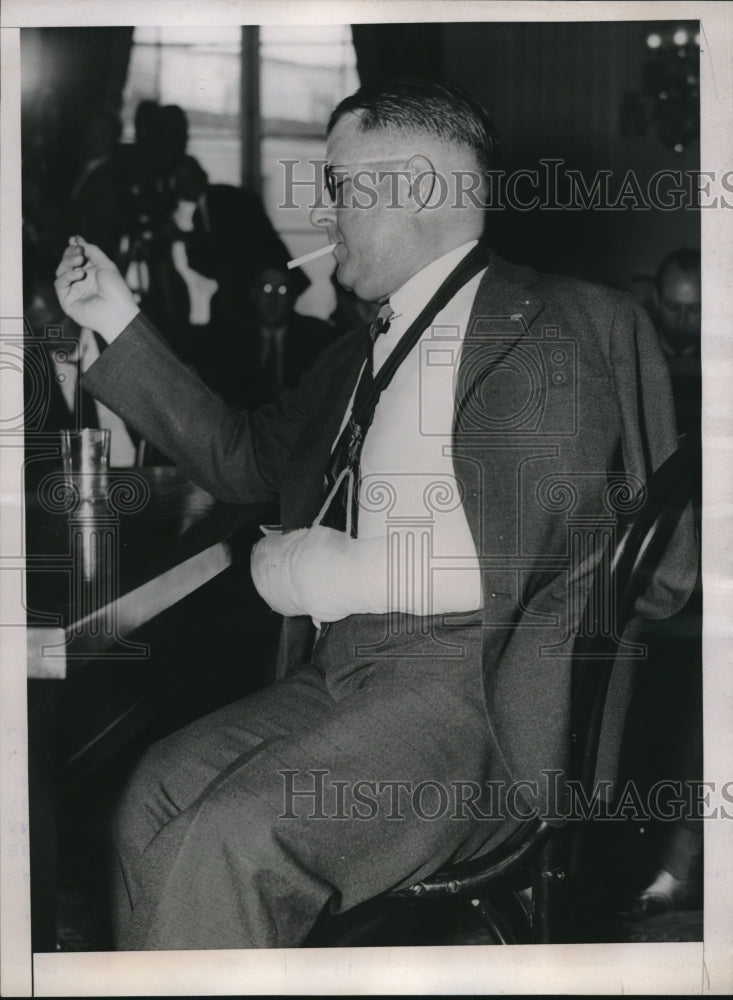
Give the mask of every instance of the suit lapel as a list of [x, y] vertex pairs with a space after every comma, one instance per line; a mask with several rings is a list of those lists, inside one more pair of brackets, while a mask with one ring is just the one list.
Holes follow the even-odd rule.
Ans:
[[[325, 469], [363, 361], [360, 345], [364, 336], [363, 328], [342, 339], [340, 356], [314, 388], [313, 396], [315, 408], [284, 471], [281, 498], [281, 519], [286, 530], [310, 525], [318, 512], [323, 499]], [[488, 354], [490, 367], [499, 362], [526, 332], [545, 304], [532, 288], [539, 276], [531, 269], [514, 266], [492, 253], [487, 271], [480, 284], [473, 307], [459, 367], [456, 400], [457, 426], [466, 396], [475, 389], [476, 370], [474, 362], [479, 350], [484, 357]], [[481, 370], [484, 375], [487, 369], [484, 364]], [[488, 340], [490, 351], [485, 351]]]
[[456, 389], [454, 434], [463, 429], [468, 414], [475, 409], [477, 401], [482, 407], [486, 402], [484, 389], [488, 386], [488, 378], [496, 367], [502, 364], [521, 339], [530, 335], [529, 328], [544, 307], [544, 302], [534, 289], [540, 276], [531, 269], [512, 265], [492, 252], [489, 259], [489, 265], [481, 281], [472, 307], [457, 376]]
[[480, 283], [472, 308], [465, 340], [466, 345], [494, 339], [511, 346], [522, 336], [527, 334], [531, 325], [544, 307], [544, 302], [535, 290], [540, 275], [528, 268], [511, 265], [492, 252], [487, 269]]

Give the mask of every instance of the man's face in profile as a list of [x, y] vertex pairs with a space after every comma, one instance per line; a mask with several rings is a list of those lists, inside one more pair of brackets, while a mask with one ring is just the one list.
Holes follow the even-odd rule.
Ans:
[[396, 172], [405, 167], [410, 155], [406, 138], [392, 132], [359, 132], [357, 115], [348, 113], [338, 120], [328, 139], [327, 156], [329, 164], [334, 168], [338, 186], [335, 204], [323, 213], [314, 212], [312, 218], [316, 226], [325, 224], [330, 242], [337, 244], [334, 252], [339, 282], [365, 300], [375, 302], [385, 299], [404, 282], [407, 261], [412, 257], [404, 222], [404, 209], [407, 182], [397, 177]]
[[661, 335], [675, 350], [682, 350], [687, 347], [699, 345], [701, 330], [701, 283], [699, 271], [686, 271], [673, 264], [663, 275], [658, 294], [658, 311]]

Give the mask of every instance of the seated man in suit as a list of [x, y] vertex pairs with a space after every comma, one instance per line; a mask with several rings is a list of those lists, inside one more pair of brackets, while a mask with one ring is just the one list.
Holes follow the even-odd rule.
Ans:
[[282, 389], [295, 387], [301, 377], [321, 353], [336, 337], [335, 329], [316, 317], [300, 314], [295, 309], [295, 301], [307, 280], [304, 275], [288, 270], [284, 263], [273, 261], [262, 266], [255, 275], [250, 286], [251, 308], [246, 319], [212, 346], [202, 373], [203, 378], [226, 399], [241, 406], [255, 407], [274, 400]]
[[[548, 803], [541, 776], [567, 760], [571, 640], [617, 487], [630, 499], [675, 446], [669, 378], [654, 329], [630, 296], [515, 266], [484, 248], [482, 194], [496, 143], [486, 112], [456, 87], [420, 80], [365, 87], [337, 106], [329, 121], [325, 193], [315, 192], [312, 219], [334, 247], [340, 282], [381, 309], [372, 328], [337, 339], [299, 383], [272, 403], [248, 414], [226, 405], [178, 361], [136, 306], [114, 265], [100, 251], [73, 236], [56, 274], [62, 307], [111, 343], [85, 380], [88, 388], [136, 425], [208, 491], [233, 502], [279, 497], [282, 529], [269, 532], [252, 550], [252, 573], [261, 594], [284, 618], [278, 683], [195, 723], [149, 749], [122, 797], [115, 820], [115, 916], [118, 947], [132, 949], [291, 947], [302, 944], [323, 910], [344, 911], [381, 892], [422, 878], [444, 864], [470, 858], [508, 835], [528, 812]], [[644, 595], [640, 610], [662, 616], [679, 607], [694, 579], [695, 545], [681, 545]]]

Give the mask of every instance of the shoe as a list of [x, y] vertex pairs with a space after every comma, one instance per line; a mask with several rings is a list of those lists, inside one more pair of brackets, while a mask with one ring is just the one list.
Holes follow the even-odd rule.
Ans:
[[674, 911], [701, 909], [703, 904], [702, 883], [700, 879], [678, 879], [662, 868], [652, 883], [619, 911], [619, 916], [627, 920], [638, 920]]

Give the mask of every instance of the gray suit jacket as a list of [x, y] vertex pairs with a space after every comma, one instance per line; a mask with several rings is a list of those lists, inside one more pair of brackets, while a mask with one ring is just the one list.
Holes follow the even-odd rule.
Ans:
[[[618, 516], [638, 504], [645, 481], [675, 447], [676, 440], [669, 378], [656, 334], [646, 315], [630, 296], [594, 285], [514, 266], [493, 254], [476, 296], [458, 367], [452, 458], [483, 572], [483, 670], [487, 720], [517, 780], [535, 780], [542, 769], [563, 767], [567, 757], [572, 639], [592, 567]], [[183, 473], [223, 500], [239, 502], [279, 498], [284, 529], [310, 526], [321, 505], [326, 464], [362, 360], [361, 333], [343, 337], [324, 353], [298, 386], [251, 415], [228, 408], [177, 360], [142, 315], [127, 328], [86, 375], [86, 387], [177, 462]], [[638, 607], [653, 618], [669, 615], [683, 605], [695, 581], [696, 547], [690, 518], [678, 530], [676, 543]], [[309, 619], [286, 619], [280, 652], [287, 668], [308, 658], [312, 631]]]

